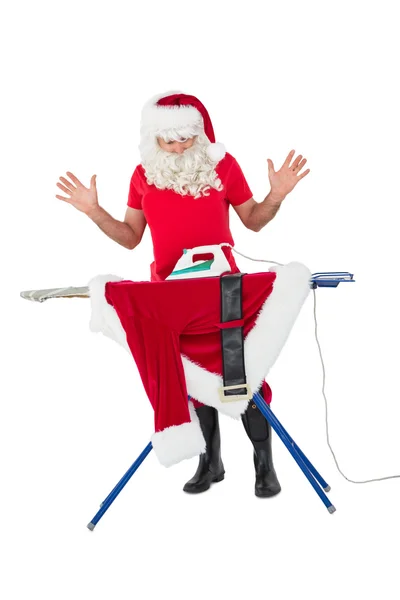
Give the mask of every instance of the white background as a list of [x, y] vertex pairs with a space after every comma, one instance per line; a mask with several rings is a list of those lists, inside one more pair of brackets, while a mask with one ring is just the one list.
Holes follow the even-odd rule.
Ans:
[[[278, 438], [274, 440], [274, 457], [283, 492], [276, 499], [255, 499], [251, 446], [240, 423], [221, 418], [226, 480], [195, 498], [180, 491], [197, 466], [196, 458], [165, 470], [152, 453], [91, 534], [86, 527], [102, 500], [148, 442], [152, 431], [152, 414], [131, 357], [110, 340], [89, 332], [89, 300], [52, 300], [40, 305], [20, 299], [21, 290], [85, 284], [96, 274], [113, 273], [129, 279], [146, 279], [152, 256], [150, 233], [133, 253], [112, 242], [83, 215], [55, 198], [57, 179], [69, 169], [86, 183], [97, 173], [100, 204], [117, 218], [123, 219], [131, 175], [138, 161], [139, 124], [141, 105], [155, 93], [176, 89], [198, 96], [208, 109], [218, 138], [238, 160], [258, 201], [269, 192], [267, 157], [279, 168], [292, 148], [306, 157], [311, 173], [289, 194], [275, 220], [257, 234], [245, 229], [234, 213], [230, 224], [239, 250], [254, 257], [303, 262], [312, 270], [347, 270], [355, 273], [356, 283], [317, 291], [319, 331], [326, 364], [331, 440], [343, 471], [354, 480], [400, 473], [398, 358], [399, 323], [398, 302], [399, 147], [398, 26], [395, 1], [211, 2], [42, 2], [11, 2], [1, 17], [2, 94], [1, 99], [1, 235], [2, 293], [1, 496], [2, 598], [18, 599], [245, 598], [398, 598], [399, 479], [363, 485], [348, 484], [337, 471], [325, 439], [321, 370], [313, 329], [311, 294], [269, 379], [274, 392], [274, 411], [332, 486], [331, 498], [338, 511], [330, 516]], [[258, 271], [263, 265], [239, 259], [243, 271]]]

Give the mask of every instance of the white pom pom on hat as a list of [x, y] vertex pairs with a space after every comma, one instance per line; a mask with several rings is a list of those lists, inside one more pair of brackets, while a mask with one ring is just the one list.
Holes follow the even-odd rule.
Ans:
[[142, 111], [141, 126], [141, 133], [142, 137], [148, 136], [152, 134], [155, 136], [163, 130], [180, 129], [188, 127], [199, 128], [204, 128], [204, 132], [211, 144], [207, 147], [207, 153], [211, 160], [218, 163], [226, 155], [226, 150], [223, 144], [215, 141], [215, 136], [211, 120], [207, 111], [202, 103], [196, 97], [177, 91], [155, 96], [145, 105]]
[[225, 146], [222, 143], [218, 142], [214, 142], [216, 143], [211, 143], [207, 148], [207, 153], [211, 160], [215, 162], [219, 162], [225, 156], [226, 152]]

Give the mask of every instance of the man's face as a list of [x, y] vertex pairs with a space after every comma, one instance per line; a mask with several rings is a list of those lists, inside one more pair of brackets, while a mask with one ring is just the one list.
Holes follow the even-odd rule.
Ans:
[[166, 132], [165, 137], [157, 136], [155, 145], [153, 137], [151, 141], [151, 150], [148, 154], [148, 158], [142, 162], [145, 169], [148, 185], [154, 184], [159, 190], [170, 189], [181, 195], [191, 194], [196, 199], [203, 194], [208, 195], [210, 189], [214, 188], [221, 191], [222, 185], [215, 170], [216, 163], [211, 160], [207, 152], [210, 141], [203, 132], [193, 135], [191, 131], [187, 133], [193, 137], [187, 138], [179, 137], [178, 132], [172, 132], [178, 140], [170, 139], [174, 136], [167, 137], [170, 132]]
[[167, 142], [161, 138], [157, 138], [158, 143], [161, 149], [167, 152], [181, 154], [187, 149], [193, 145], [195, 137], [184, 140], [180, 141], [171, 141]]

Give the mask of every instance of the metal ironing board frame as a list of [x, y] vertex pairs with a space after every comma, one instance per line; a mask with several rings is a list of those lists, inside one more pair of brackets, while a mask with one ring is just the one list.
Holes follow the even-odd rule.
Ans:
[[[331, 488], [291, 437], [274, 414], [259, 392], [257, 392], [253, 395], [252, 400], [277, 434], [288, 450], [326, 507], [329, 513], [334, 513], [336, 509], [324, 492], [329, 492]], [[153, 447], [151, 441], [149, 443], [113, 489], [101, 504], [99, 510], [91, 520], [87, 526], [89, 530], [93, 531], [95, 527], [108, 509], [151, 451]]]
[[[284, 444], [331, 515], [337, 510], [326, 495], [331, 488], [286, 430], [275, 415], [260, 393], [256, 392], [253, 396], [252, 400]], [[131, 478], [151, 451], [153, 447], [150, 441], [128, 470], [108, 495], [102, 503], [98, 511], [88, 524], [87, 528], [92, 531]], [[21, 292], [21, 296], [26, 299], [42, 302], [47, 299], [58, 297], [89, 297], [89, 289], [85, 287], [75, 288], [68, 288]], [[343, 282], [354, 282], [354, 275], [348, 272], [319, 272], [312, 275], [309, 286], [313, 289], [319, 287], [336, 287]]]
[[[336, 509], [326, 494], [331, 490], [331, 488], [286, 430], [258, 391], [253, 395], [252, 400], [269, 423], [284, 444], [303, 473], [331, 515], [337, 510]], [[119, 494], [152, 450], [152, 442], [149, 443], [117, 484], [101, 504], [99, 510], [86, 527], [92, 531]], [[336, 287], [343, 282], [354, 282], [354, 275], [348, 272], [321, 272], [313, 274], [310, 283], [312, 289], [319, 287]]]

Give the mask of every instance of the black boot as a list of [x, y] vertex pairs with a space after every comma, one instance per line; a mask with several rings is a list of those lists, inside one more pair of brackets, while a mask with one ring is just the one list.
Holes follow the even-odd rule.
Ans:
[[209, 406], [203, 405], [195, 409], [199, 419], [201, 427], [206, 443], [206, 452], [200, 455], [198, 468], [194, 476], [184, 485], [183, 491], [190, 493], [198, 493], [203, 492], [209, 489], [212, 483], [222, 481], [225, 473], [220, 453], [220, 435], [218, 414], [217, 410]]
[[267, 421], [254, 403], [250, 401], [248, 406], [245, 412], [242, 416], [242, 421], [247, 434], [253, 445], [254, 449], [254, 462], [256, 475], [255, 488], [255, 495], [259, 497], [272, 497], [279, 493], [281, 489], [273, 464], [271, 441], [271, 427]]

